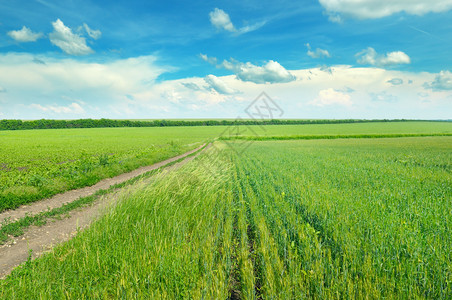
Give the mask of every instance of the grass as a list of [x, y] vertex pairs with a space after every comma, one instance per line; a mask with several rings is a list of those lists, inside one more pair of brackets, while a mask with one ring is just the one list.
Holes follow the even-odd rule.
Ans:
[[286, 139], [315, 138], [319, 135], [329, 135], [330, 137], [363, 135], [370, 136], [377, 134], [390, 135], [435, 135], [452, 134], [452, 122], [378, 122], [376, 123], [298, 125], [237, 126], [146, 128], [112, 128], [0, 131], [0, 212], [8, 209], [12, 209], [24, 204], [42, 199], [69, 190], [95, 184], [102, 179], [115, 176], [132, 170], [144, 165], [148, 165], [182, 153], [194, 148], [201, 143], [216, 137], [246, 139]]
[[47, 210], [34, 215], [28, 215], [12, 222], [10, 220], [6, 219], [0, 228], [0, 246], [9, 240], [11, 236], [16, 237], [23, 235], [25, 230], [32, 225], [36, 225], [38, 226], [45, 225], [49, 218], [59, 218], [78, 208], [92, 204], [102, 196], [124, 187], [131, 185], [139, 181], [150, 177], [161, 171], [162, 169], [175, 164], [197, 154], [207, 146], [204, 147], [192, 153], [185, 157], [169, 163], [157, 169], [152, 170], [136, 177], [130, 179], [122, 183], [112, 185], [107, 189], [102, 189], [96, 192], [92, 196], [81, 197], [78, 199], [69, 203], [64, 204], [60, 207]]
[[452, 295], [451, 232], [452, 214], [451, 137], [410, 137], [406, 138], [265, 141], [253, 142], [240, 156], [223, 142], [178, 170], [157, 176], [151, 184], [126, 192], [116, 207], [72, 240], [57, 247], [51, 252], [18, 268], [0, 284], [0, 297], [11, 299], [34, 298], [132, 298], [287, 298], [449, 299]]
[[108, 129], [85, 129], [4, 131], [0, 133], [0, 212], [9, 209], [72, 189], [93, 185], [102, 179], [112, 177], [145, 165], [149, 165], [180, 154], [198, 146], [203, 142], [215, 136], [215, 132], [204, 131], [202, 127], [198, 130], [190, 128], [110, 128]]
[[417, 133], [411, 134], [351, 134], [329, 135], [322, 134], [320, 135], [295, 135], [273, 136], [272, 135], [266, 136], [259, 136], [255, 135], [249, 136], [241, 135], [243, 136], [225, 136], [218, 138], [221, 140], [244, 140], [255, 141], [278, 140], [303, 140], [326, 139], [350, 139], [363, 138], [367, 139], [372, 138], [390, 138], [413, 137], [422, 137], [445, 136], [452, 136], [452, 133]]

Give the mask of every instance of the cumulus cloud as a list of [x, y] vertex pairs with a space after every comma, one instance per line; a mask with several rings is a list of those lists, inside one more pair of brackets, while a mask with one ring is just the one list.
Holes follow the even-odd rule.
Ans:
[[424, 86], [425, 89], [430, 89], [434, 91], [445, 91], [452, 90], [452, 73], [446, 70], [447, 71], [442, 71], [438, 74], [435, 77], [434, 81], [430, 82], [425, 82], [423, 86]]
[[386, 55], [380, 55], [371, 47], [367, 47], [369, 48], [363, 50], [355, 55], [359, 64], [366, 64], [376, 66], [391, 66], [401, 64], [407, 64], [411, 63], [410, 57], [402, 51], [397, 51], [386, 53]]
[[392, 79], [387, 81], [387, 82], [392, 84], [393, 85], [402, 85], [404, 81], [402, 80], [404, 79], [398, 78], [394, 78]]
[[215, 76], [210, 74], [211, 75], [207, 75], [204, 79], [205, 81], [209, 86], [211, 88], [217, 92], [221, 94], [229, 95], [238, 93], [238, 91], [229, 87], [226, 83], [219, 78]]
[[209, 13], [210, 21], [215, 27], [219, 29], [223, 29], [227, 31], [233, 32], [237, 31], [237, 30], [232, 23], [228, 14], [221, 9], [216, 8], [211, 12]]
[[96, 40], [100, 38], [102, 34], [100, 30], [94, 30], [89, 27], [85, 22], [83, 25], [83, 27], [84, 29], [88, 35], [90, 37]]
[[39, 38], [43, 37], [43, 33], [35, 33], [25, 26], [23, 26], [21, 30], [16, 30], [10, 31], [9, 30], [8, 35], [16, 41], [21, 42], [34, 42], [38, 40]]
[[329, 17], [330, 21], [337, 22], [341, 22], [343, 18], [341, 17], [360, 19], [374, 19], [389, 16], [396, 13], [404, 12], [413, 15], [423, 15], [432, 12], [444, 12], [452, 9], [452, 0], [437, 0], [433, 1], [417, 0], [400, 0], [396, 1], [392, 0], [319, 0], [320, 4], [325, 8], [325, 12]]
[[307, 55], [313, 58], [321, 58], [323, 57], [327, 58], [331, 57], [330, 53], [326, 50], [320, 48], [316, 48], [313, 52], [309, 43], [307, 43], [306, 46], [308, 48]]
[[49, 36], [51, 43], [58, 47], [66, 53], [70, 55], [86, 55], [90, 54], [94, 52], [89, 46], [87, 46], [85, 38], [77, 34], [74, 34], [70, 28], [64, 25], [64, 24], [59, 18], [56, 21], [52, 23], [54, 30]]
[[29, 108], [36, 109], [45, 112], [50, 112], [58, 114], [83, 114], [86, 112], [85, 111], [80, 104], [74, 102], [67, 106], [53, 105], [44, 105], [36, 104], [34, 103], [29, 106]]
[[293, 75], [276, 61], [271, 60], [262, 66], [257, 66], [249, 62], [244, 63], [231, 59], [230, 61], [224, 60], [220, 66], [235, 73], [237, 79], [245, 81], [253, 82], [257, 84], [266, 83], [284, 83], [293, 81], [297, 78]]
[[351, 106], [352, 104], [351, 97], [347, 94], [330, 88], [328, 89], [320, 90], [318, 96], [312, 101], [309, 104], [320, 107], [334, 105]]
[[229, 15], [223, 10], [218, 8], [216, 8], [209, 13], [210, 22], [218, 29], [236, 33], [241, 34], [249, 32], [256, 30], [265, 25], [265, 21], [260, 22], [250, 25], [244, 26], [238, 29], [234, 26], [230, 19]]

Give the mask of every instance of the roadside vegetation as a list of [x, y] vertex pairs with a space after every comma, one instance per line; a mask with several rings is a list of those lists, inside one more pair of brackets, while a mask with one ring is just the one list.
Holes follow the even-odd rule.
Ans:
[[452, 137], [406, 137], [402, 138], [270, 141], [255, 141], [239, 152], [243, 144], [238, 141], [218, 142], [204, 154], [176, 171], [159, 174], [152, 183], [124, 193], [118, 205], [72, 240], [57, 247], [51, 252], [18, 268], [0, 284], [0, 297], [11, 299], [36, 298], [82, 298], [88, 296], [95, 298], [289, 298], [450, 299], [452, 295], [452, 240], [450, 233], [452, 222], [452, 155], [450, 148]]

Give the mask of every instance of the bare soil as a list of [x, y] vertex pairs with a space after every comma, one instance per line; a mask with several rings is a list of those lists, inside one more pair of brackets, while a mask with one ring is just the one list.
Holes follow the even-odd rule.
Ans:
[[[103, 196], [98, 200], [89, 206], [76, 209], [68, 213], [68, 216], [59, 220], [52, 219], [42, 226], [32, 226], [28, 228], [23, 236], [13, 238], [7, 243], [0, 247], [0, 279], [5, 278], [14, 268], [27, 260], [29, 256], [29, 250], [32, 249], [32, 260], [44, 253], [49, 251], [57, 244], [68, 240], [75, 236], [79, 231], [89, 226], [93, 220], [108, 212], [117, 202], [119, 197], [117, 196], [119, 192], [123, 193], [128, 191], [132, 191], [137, 184], [144, 184], [141, 181]], [[75, 200], [81, 197], [88, 196], [101, 189], [106, 189], [112, 185], [123, 182], [147, 172], [161, 167], [169, 163], [189, 155], [203, 147], [203, 145], [195, 149], [186, 153], [149, 166], [140, 168], [129, 173], [126, 173], [113, 178], [105, 179], [93, 186], [71, 191], [57, 195], [51, 198], [25, 206], [13, 211], [8, 211], [0, 215], [1, 221], [10, 216], [13, 220], [22, 217], [27, 213], [35, 214], [47, 209], [58, 207], [64, 204]], [[179, 168], [196, 157], [199, 153], [186, 159], [164, 169], [165, 172]], [[152, 178], [146, 178], [144, 182], [152, 180]]]

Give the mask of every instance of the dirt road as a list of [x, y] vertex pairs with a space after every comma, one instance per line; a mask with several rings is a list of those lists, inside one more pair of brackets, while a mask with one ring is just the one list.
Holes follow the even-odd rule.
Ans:
[[[14, 268], [27, 260], [29, 255], [29, 250], [32, 249], [32, 258], [35, 258], [47, 251], [51, 250], [54, 245], [68, 240], [77, 234], [78, 230], [82, 230], [88, 226], [93, 220], [105, 213], [114, 206], [118, 199], [118, 193], [125, 193], [148, 181], [152, 180], [152, 177], [138, 182], [126, 187], [103, 196], [92, 205], [74, 210], [69, 213], [69, 217], [58, 220], [51, 220], [44, 225], [39, 227], [35, 226], [30, 227], [23, 236], [11, 239], [8, 243], [0, 247], [0, 278], [7, 276]], [[10, 217], [13, 220], [25, 216], [26, 213], [34, 214], [38, 213], [49, 208], [59, 207], [64, 204], [75, 200], [81, 197], [89, 196], [101, 189], [106, 189], [112, 185], [123, 182], [150, 171], [164, 166], [170, 163], [185, 157], [201, 149], [204, 145], [193, 150], [183, 154], [152, 165], [140, 168], [129, 173], [122, 174], [116, 177], [103, 180], [95, 185], [77, 190], [73, 190], [17, 209], [0, 214], [0, 220]], [[201, 151], [195, 155], [184, 159], [184, 160], [164, 169], [165, 172], [176, 169], [194, 159]], [[208, 148], [208, 145], [203, 151]]]

